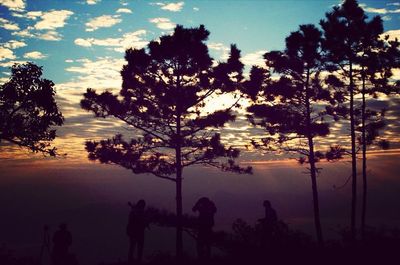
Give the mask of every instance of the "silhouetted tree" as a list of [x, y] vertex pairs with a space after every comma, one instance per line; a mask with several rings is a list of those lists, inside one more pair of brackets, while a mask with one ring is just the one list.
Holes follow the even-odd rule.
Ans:
[[356, 216], [357, 194], [357, 163], [356, 134], [356, 128], [354, 104], [355, 84], [355, 72], [354, 70], [359, 54], [362, 50], [362, 42], [366, 21], [366, 16], [356, 0], [346, 0], [339, 6], [335, 6], [332, 11], [326, 14], [326, 20], [322, 20], [320, 23], [323, 29], [324, 37], [323, 46], [327, 60], [333, 64], [331, 70], [337, 69], [343, 80], [348, 80], [348, 93], [351, 143], [352, 185], [351, 221], [350, 229], [353, 239], [355, 239], [356, 233]]
[[[373, 144], [379, 138], [379, 130], [385, 126], [384, 118], [385, 110], [380, 111], [372, 109], [367, 109], [366, 96], [375, 97], [382, 93], [389, 95], [396, 92], [396, 85], [389, 81], [392, 76], [392, 69], [398, 67], [400, 62], [400, 53], [398, 41], [388, 41], [388, 37], [382, 39], [383, 29], [382, 19], [377, 15], [371, 21], [366, 23], [362, 42], [362, 51], [357, 60], [360, 69], [358, 78], [361, 84], [357, 92], [361, 93], [362, 100], [360, 114], [360, 120], [356, 129], [362, 133], [359, 141], [362, 151], [362, 168], [363, 190], [362, 202], [361, 223], [361, 236], [364, 238], [366, 223], [367, 187], [367, 146]], [[377, 143], [382, 143], [382, 140]]]
[[[234, 163], [234, 159], [239, 155], [239, 150], [232, 148], [227, 148], [221, 143], [220, 134], [215, 130], [235, 118], [230, 108], [214, 111], [210, 113], [203, 111], [208, 100], [222, 93], [230, 92], [236, 89], [236, 84], [241, 81], [243, 64], [239, 61], [240, 52], [233, 44], [230, 57], [226, 63], [220, 63], [214, 66], [205, 43], [210, 33], [201, 25], [200, 27], [187, 29], [177, 25], [172, 35], [164, 35], [157, 41], [151, 41], [145, 49], [128, 49], [125, 58], [127, 62], [121, 72], [123, 80], [122, 88], [118, 96], [108, 92], [97, 94], [93, 89], [88, 89], [81, 103], [82, 108], [94, 112], [97, 117], [114, 117], [121, 120], [134, 129], [135, 134], [141, 134], [128, 141], [124, 140], [121, 133], [109, 140], [87, 142], [86, 147], [90, 160], [98, 160], [102, 163], [115, 163], [131, 170], [135, 174], [150, 173], [160, 178], [176, 182], [176, 210], [178, 219], [176, 237], [176, 249], [178, 258], [182, 253], [182, 189], [183, 171], [187, 166], [204, 165], [241, 173], [251, 173], [251, 168], [241, 168]], [[229, 160], [225, 163], [217, 158], [225, 157]]]
[[[367, 147], [376, 137], [379, 129], [384, 126], [382, 118], [384, 112], [379, 112], [375, 110], [366, 110], [365, 95], [375, 95], [379, 91], [387, 93], [390, 89], [388, 85], [388, 79], [391, 75], [391, 69], [395, 60], [392, 56], [396, 53], [397, 47], [394, 43], [390, 44], [385, 43], [380, 37], [383, 32], [381, 17], [376, 17], [369, 21], [363, 10], [356, 0], [346, 0], [339, 6], [334, 7], [332, 12], [326, 14], [326, 20], [320, 21], [324, 34], [323, 48], [327, 60], [330, 64], [329, 70], [335, 73], [336, 79], [331, 77], [331, 85], [342, 88], [347, 82], [347, 90], [345, 94], [348, 104], [348, 112], [347, 107], [341, 108], [341, 115], [350, 117], [350, 122], [352, 172], [352, 193], [351, 216], [351, 235], [354, 240], [356, 236], [357, 177], [357, 154], [360, 148], [362, 149], [363, 165], [363, 185], [362, 232], [365, 228], [366, 195], [367, 189], [366, 164], [366, 153]], [[357, 93], [361, 93], [361, 107], [357, 107], [354, 97]], [[357, 145], [357, 130], [362, 134], [358, 138], [359, 148]], [[370, 89], [366, 87], [367, 83], [371, 84]], [[369, 124], [365, 123], [370, 120]]]
[[53, 156], [56, 156], [56, 147], [51, 148], [51, 141], [55, 139], [56, 135], [56, 130], [51, 128], [54, 126], [61, 126], [64, 120], [62, 114], [59, 110], [55, 100], [55, 96], [54, 83], [47, 79], [42, 78], [42, 68], [32, 63], [28, 63], [24, 64], [17, 64], [11, 67], [11, 76], [9, 80], [0, 86], [0, 141], [6, 141], [21, 147], [25, 147], [34, 152], [39, 152]]
[[[244, 83], [244, 92], [252, 98], [252, 104], [248, 109], [250, 123], [263, 128], [272, 136], [263, 138], [259, 141], [252, 141], [256, 147], [273, 148], [277, 145], [281, 150], [302, 155], [298, 162], [310, 164], [309, 168], [312, 186], [315, 228], [318, 242], [323, 245], [323, 238], [320, 220], [317, 183], [316, 179], [318, 171], [316, 164], [324, 155], [321, 151], [315, 151], [314, 138], [329, 135], [329, 124], [323, 119], [327, 112], [320, 106], [312, 106], [317, 103], [334, 104], [336, 101], [330, 91], [321, 85], [323, 81], [319, 73], [324, 69], [321, 60], [321, 38], [322, 34], [314, 25], [301, 25], [299, 30], [290, 34], [286, 39], [286, 48], [284, 52], [274, 51], [265, 54], [266, 63], [272, 73], [267, 73], [264, 69], [253, 67], [250, 74], [250, 80]], [[272, 74], [275, 78], [268, 78]]]

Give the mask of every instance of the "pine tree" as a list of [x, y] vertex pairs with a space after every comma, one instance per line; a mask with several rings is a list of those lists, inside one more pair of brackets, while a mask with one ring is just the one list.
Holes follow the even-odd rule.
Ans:
[[382, 93], [388, 95], [396, 93], [396, 86], [390, 83], [390, 79], [392, 75], [392, 69], [399, 66], [400, 55], [399, 44], [397, 41], [388, 41], [383, 38], [383, 25], [381, 17], [377, 16], [367, 23], [363, 33], [362, 46], [362, 51], [357, 61], [360, 69], [358, 78], [361, 84], [358, 91], [361, 95], [361, 109], [359, 112], [360, 120], [356, 129], [362, 133], [359, 140], [362, 151], [362, 173], [363, 187], [362, 200], [361, 223], [361, 237], [364, 238], [366, 226], [367, 192], [367, 146], [375, 143], [380, 144], [383, 140], [376, 142], [379, 137], [379, 130], [383, 129], [385, 125], [384, 118], [385, 110], [367, 109], [366, 97], [377, 97]]
[[[230, 58], [224, 63], [220, 63], [214, 66], [205, 42], [210, 34], [202, 25], [197, 28], [184, 28], [178, 25], [172, 34], [160, 37], [159, 41], [151, 41], [145, 49], [128, 49], [125, 56], [127, 64], [123, 66], [121, 73], [123, 81], [119, 96], [106, 91], [100, 94], [91, 89], [87, 90], [81, 103], [82, 108], [94, 112], [97, 117], [114, 117], [126, 123], [138, 135], [127, 142], [120, 133], [111, 139], [87, 142], [86, 147], [90, 160], [98, 160], [102, 163], [114, 163], [129, 169], [135, 174], [150, 173], [160, 178], [172, 181], [176, 186], [176, 211], [178, 220], [176, 226], [176, 254], [179, 259], [183, 252], [182, 231], [182, 186], [184, 169], [190, 166], [200, 165], [216, 167], [223, 170], [241, 173], [250, 173], [252, 168], [242, 168], [236, 165], [233, 159], [239, 156], [239, 149], [224, 147], [217, 129], [235, 118], [230, 107], [207, 113], [203, 110], [208, 100], [221, 94], [234, 91], [242, 78], [243, 64], [239, 61], [240, 51], [232, 44]], [[226, 157], [228, 162], [223, 162], [219, 157]]]
[[323, 236], [321, 227], [317, 181], [318, 170], [316, 163], [325, 156], [323, 152], [315, 150], [315, 138], [329, 135], [329, 124], [325, 119], [326, 111], [315, 104], [324, 103], [329, 105], [337, 103], [330, 91], [321, 85], [323, 81], [320, 74], [323, 69], [323, 64], [321, 60], [321, 39], [322, 33], [313, 25], [301, 25], [298, 31], [292, 33], [286, 39], [286, 48], [283, 52], [279, 51], [273, 51], [265, 54], [266, 63], [270, 71], [256, 67], [252, 68], [249, 81], [243, 83], [243, 90], [252, 100], [252, 105], [248, 107], [249, 119], [253, 125], [263, 128], [271, 135], [253, 143], [256, 147], [273, 148], [278, 146], [280, 150], [301, 155], [299, 163], [308, 163], [312, 186], [314, 217], [315, 226], [318, 243], [323, 246]]
[[[357, 154], [360, 148], [362, 151], [362, 171], [363, 187], [361, 221], [361, 232], [364, 233], [365, 226], [367, 188], [367, 170], [366, 166], [367, 156], [367, 147], [378, 135], [378, 130], [384, 128], [383, 111], [368, 110], [366, 106], [366, 95], [376, 96], [378, 92], [390, 93], [394, 86], [388, 84], [392, 68], [398, 63], [398, 45], [394, 42], [383, 41], [382, 36], [383, 30], [382, 21], [379, 16], [367, 21], [367, 17], [356, 0], [345, 0], [341, 6], [334, 7], [332, 12], [326, 14], [326, 20], [320, 21], [324, 34], [323, 47], [326, 59], [332, 72], [343, 81], [334, 81], [340, 90], [347, 81], [347, 90], [345, 94], [348, 98], [348, 113], [342, 108], [342, 116], [350, 116], [351, 152], [352, 172], [351, 176], [352, 182], [351, 223], [350, 227], [352, 240], [356, 239], [357, 177]], [[357, 94], [361, 94], [361, 106], [358, 106], [354, 98]], [[360, 133], [358, 138], [356, 132]]]
[[324, 35], [323, 48], [325, 52], [326, 59], [334, 66], [331, 70], [336, 69], [338, 74], [344, 79], [348, 81], [349, 112], [350, 122], [351, 150], [351, 167], [352, 191], [351, 214], [351, 223], [350, 227], [352, 240], [356, 238], [356, 217], [357, 195], [357, 163], [356, 134], [355, 107], [354, 98], [355, 92], [355, 68], [359, 54], [362, 50], [362, 46], [363, 32], [366, 26], [366, 16], [363, 10], [358, 4], [356, 0], [345, 0], [341, 6], [335, 6], [331, 12], [326, 14], [326, 20], [322, 20], [320, 23], [322, 27]]

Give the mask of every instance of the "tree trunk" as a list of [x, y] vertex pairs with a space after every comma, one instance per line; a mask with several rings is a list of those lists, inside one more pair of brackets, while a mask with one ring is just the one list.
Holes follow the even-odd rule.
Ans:
[[310, 153], [309, 158], [310, 167], [310, 171], [312, 186], [313, 199], [314, 215], [314, 219], [317, 238], [318, 244], [323, 247], [323, 238], [321, 224], [320, 219], [319, 202], [317, 185], [316, 174], [316, 170], [314, 154], [314, 150], [313, 141], [312, 137], [308, 137], [309, 149]]
[[362, 85], [362, 170], [363, 188], [362, 205], [361, 226], [361, 238], [364, 239], [366, 222], [366, 215], [367, 193], [367, 159], [366, 155], [367, 145], [366, 140], [365, 119], [366, 121], [365, 113], [366, 109], [365, 94], [366, 93], [365, 88], [365, 74], [363, 70]]
[[[308, 129], [307, 136], [309, 148], [309, 155], [310, 173], [312, 185], [313, 202], [314, 216], [314, 220], [317, 238], [318, 244], [323, 247], [323, 238], [321, 224], [320, 220], [319, 203], [317, 184], [316, 175], [316, 169], [314, 151], [314, 146], [312, 133]], [[310, 73], [308, 68], [307, 72], [306, 89], [306, 101], [305, 99], [306, 107], [306, 115], [307, 128], [311, 128], [311, 113], [310, 104], [309, 87], [309, 83]]]
[[176, 236], [176, 255], [178, 260], [180, 260], [182, 256], [183, 252], [183, 237], [182, 216], [182, 169], [180, 169], [180, 174], [179, 172], [178, 174], [179, 170], [177, 171], [176, 190], [176, 207], [177, 217]]
[[349, 86], [350, 100], [350, 119], [351, 141], [351, 149], [352, 179], [352, 192], [351, 215], [351, 239], [354, 241], [356, 238], [356, 217], [357, 195], [357, 171], [356, 142], [355, 131], [354, 108], [354, 94], [353, 71], [353, 66], [350, 60], [349, 67], [350, 65], [349, 74], [350, 82]]
[[183, 252], [183, 238], [182, 215], [182, 173], [181, 150], [181, 143], [182, 145], [181, 137], [181, 132], [180, 115], [177, 115], [177, 128], [176, 151], [176, 206], [177, 219], [176, 230], [176, 256], [179, 262], [181, 260]]

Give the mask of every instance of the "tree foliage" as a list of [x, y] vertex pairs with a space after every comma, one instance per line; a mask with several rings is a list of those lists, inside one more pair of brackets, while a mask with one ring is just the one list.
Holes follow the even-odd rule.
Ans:
[[[122, 88], [119, 95], [114, 95], [108, 91], [98, 94], [92, 89], [88, 89], [81, 103], [83, 108], [94, 112], [96, 116], [103, 117], [114, 116], [138, 131], [142, 132], [141, 136], [128, 141], [124, 140], [120, 134], [111, 139], [98, 142], [88, 142], [86, 146], [90, 159], [97, 159], [104, 163], [116, 163], [130, 169], [135, 173], [151, 173], [160, 177], [169, 177], [176, 173], [176, 156], [167, 150], [174, 150], [180, 145], [181, 150], [182, 168], [198, 164], [215, 166], [227, 170], [235, 170], [231, 160], [237, 157], [239, 153], [237, 149], [227, 148], [221, 143], [219, 133], [211, 128], [221, 128], [226, 122], [233, 121], [235, 117], [230, 108], [218, 110], [211, 113], [205, 113], [201, 110], [205, 105], [207, 100], [213, 96], [235, 90], [235, 84], [240, 77], [243, 65], [233, 56], [239, 52], [233, 45], [231, 55], [227, 63], [220, 63], [214, 68], [206, 46], [204, 42], [208, 37], [209, 33], [202, 25], [198, 28], [188, 29], [178, 26], [171, 36], [162, 36], [159, 41], [151, 41], [147, 49], [133, 49], [127, 50], [125, 58], [127, 62], [121, 72], [123, 80]], [[219, 157], [226, 157], [231, 162], [223, 163], [214, 161]], [[248, 170], [236, 168], [240, 173]]]
[[[367, 146], [375, 142], [383, 146], [387, 145], [386, 141], [378, 138], [380, 129], [384, 128], [384, 118], [385, 110], [367, 109], [367, 98], [376, 97], [380, 93], [390, 94], [396, 91], [396, 86], [391, 79], [392, 69], [399, 66], [399, 45], [397, 41], [388, 41], [388, 37], [382, 37], [383, 33], [382, 19], [378, 16], [369, 20], [356, 0], [346, 0], [339, 6], [334, 7], [332, 11], [326, 14], [326, 19], [321, 21], [324, 34], [323, 46], [326, 59], [330, 65], [329, 69], [335, 76], [330, 79], [333, 88], [339, 88], [343, 93], [346, 105], [342, 105], [339, 112], [333, 109], [329, 111], [350, 119], [351, 150], [352, 168], [352, 196], [351, 219], [351, 232], [354, 240], [356, 233], [357, 178], [357, 153], [362, 149], [363, 195], [362, 222], [362, 232], [365, 227], [366, 189], [367, 180], [366, 175]], [[361, 95], [361, 102], [354, 96]]]
[[0, 86], [0, 141], [6, 141], [19, 146], [25, 147], [34, 152], [39, 152], [53, 156], [56, 156], [56, 148], [51, 146], [51, 142], [56, 138], [56, 131], [52, 126], [61, 126], [64, 120], [55, 100], [55, 94], [54, 83], [48, 79], [42, 78], [42, 68], [32, 63], [12, 65], [10, 80]]
[[363, 30], [366, 24], [366, 16], [363, 10], [358, 4], [357, 0], [346, 0], [339, 6], [335, 6], [332, 11], [326, 14], [326, 19], [320, 22], [323, 29], [324, 35], [323, 47], [325, 51], [325, 55], [327, 62], [331, 62], [331, 71], [335, 71], [344, 80], [343, 85], [347, 82], [346, 86], [346, 97], [348, 104], [348, 114], [350, 122], [351, 152], [351, 167], [352, 191], [351, 214], [351, 233], [354, 240], [356, 236], [356, 219], [357, 197], [357, 163], [355, 105], [354, 98], [356, 91], [356, 86], [355, 82], [356, 74], [355, 70], [356, 66], [357, 58], [362, 51], [363, 45]]
[[[129, 169], [136, 173], [150, 173], [158, 177], [176, 182], [177, 217], [182, 218], [182, 179], [183, 171], [186, 167], [198, 165], [217, 167], [223, 170], [241, 173], [251, 173], [251, 167], [241, 168], [233, 160], [239, 156], [239, 149], [227, 147], [223, 144], [218, 130], [228, 122], [235, 119], [230, 106], [206, 112], [204, 108], [210, 100], [222, 94], [235, 91], [242, 78], [243, 64], [239, 61], [240, 51], [232, 44], [229, 60], [214, 65], [205, 42], [210, 34], [202, 25], [197, 28], [185, 28], [177, 26], [172, 35], [164, 35], [157, 41], [151, 41], [145, 49], [127, 49], [125, 57], [127, 64], [123, 66], [121, 73], [123, 81], [119, 96], [106, 91], [100, 94], [92, 89], [88, 89], [81, 103], [82, 108], [94, 112], [95, 116], [105, 118], [111, 116], [123, 121], [135, 135], [131, 140], [125, 140], [121, 134], [103, 141], [90, 141], [86, 143], [86, 149], [89, 153], [89, 158], [100, 162], [117, 164]], [[177, 255], [182, 255], [182, 226], [178, 221], [177, 232]]]
[[[248, 118], [253, 125], [264, 128], [269, 135], [260, 142], [253, 142], [258, 147], [262, 146], [266, 147], [278, 144], [280, 148], [286, 151], [298, 153], [308, 158], [309, 154], [308, 143], [296, 145], [296, 141], [309, 137], [323, 137], [329, 134], [329, 119], [325, 118], [328, 109], [338, 105], [342, 97], [328, 87], [323, 85], [326, 80], [320, 75], [324, 68], [321, 56], [321, 32], [312, 25], [301, 25], [298, 31], [292, 33], [286, 39], [286, 49], [282, 51], [272, 51], [264, 55], [268, 70], [256, 67], [252, 68], [249, 81], [244, 83], [243, 91], [252, 98], [252, 104], [248, 109], [249, 113]], [[325, 103], [326, 108], [316, 104]], [[322, 156], [318, 153], [316, 158]]]
[[321, 73], [324, 69], [321, 53], [321, 41], [322, 34], [314, 25], [301, 25], [298, 31], [292, 32], [286, 39], [286, 49], [282, 51], [274, 51], [264, 54], [269, 72], [255, 67], [251, 70], [250, 79], [244, 86], [244, 92], [249, 95], [252, 100], [251, 106], [247, 108], [249, 121], [254, 125], [263, 128], [270, 136], [264, 137], [258, 142], [253, 139], [253, 143], [256, 147], [271, 150], [276, 149], [300, 155], [298, 161], [302, 164], [306, 163], [310, 165], [310, 175], [312, 182], [315, 224], [318, 242], [322, 245], [323, 239], [320, 218], [316, 177], [318, 170], [315, 163], [327, 156], [321, 151], [315, 151], [314, 138], [329, 135], [329, 123], [326, 119], [327, 111], [319, 104], [323, 103], [331, 108], [335, 107], [341, 98], [330, 90], [328, 86], [323, 85], [324, 81]]

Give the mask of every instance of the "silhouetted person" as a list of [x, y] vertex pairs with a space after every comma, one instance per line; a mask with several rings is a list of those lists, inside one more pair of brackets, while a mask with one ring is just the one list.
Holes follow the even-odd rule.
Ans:
[[272, 208], [270, 201], [266, 200], [262, 203], [265, 209], [265, 214], [264, 218], [258, 220], [260, 221], [261, 227], [260, 225], [261, 230], [260, 230], [262, 237], [262, 244], [266, 246], [271, 246], [271, 244], [274, 244], [273, 236], [277, 235], [278, 229], [278, 220], [276, 211]]
[[53, 261], [53, 265], [69, 265], [70, 263], [70, 255], [68, 250], [70, 246], [72, 243], [72, 238], [71, 234], [67, 229], [67, 225], [63, 223], [59, 226], [59, 230], [55, 232], [54, 236], [53, 237], [53, 250], [52, 255]]
[[130, 242], [128, 257], [128, 261], [132, 264], [135, 249], [137, 244], [137, 259], [140, 263], [143, 255], [144, 237], [144, 232], [147, 226], [148, 226], [148, 222], [146, 218], [144, 210], [146, 204], [144, 200], [139, 200], [135, 206], [133, 206], [130, 204], [132, 208], [129, 215], [129, 219], [127, 227], [127, 235], [129, 236]]
[[265, 216], [264, 220], [265, 224], [271, 227], [277, 226], [276, 225], [278, 221], [277, 215], [276, 211], [272, 208], [270, 201], [266, 200], [265, 200], [263, 204], [263, 205], [265, 209]]
[[196, 203], [192, 209], [194, 212], [198, 211], [199, 213], [197, 227], [198, 231], [197, 244], [197, 250], [199, 259], [206, 259], [210, 258], [211, 254], [211, 244], [213, 232], [212, 233], [212, 228], [214, 225], [214, 216], [217, 210], [215, 204], [211, 200], [206, 197], [201, 197]]

